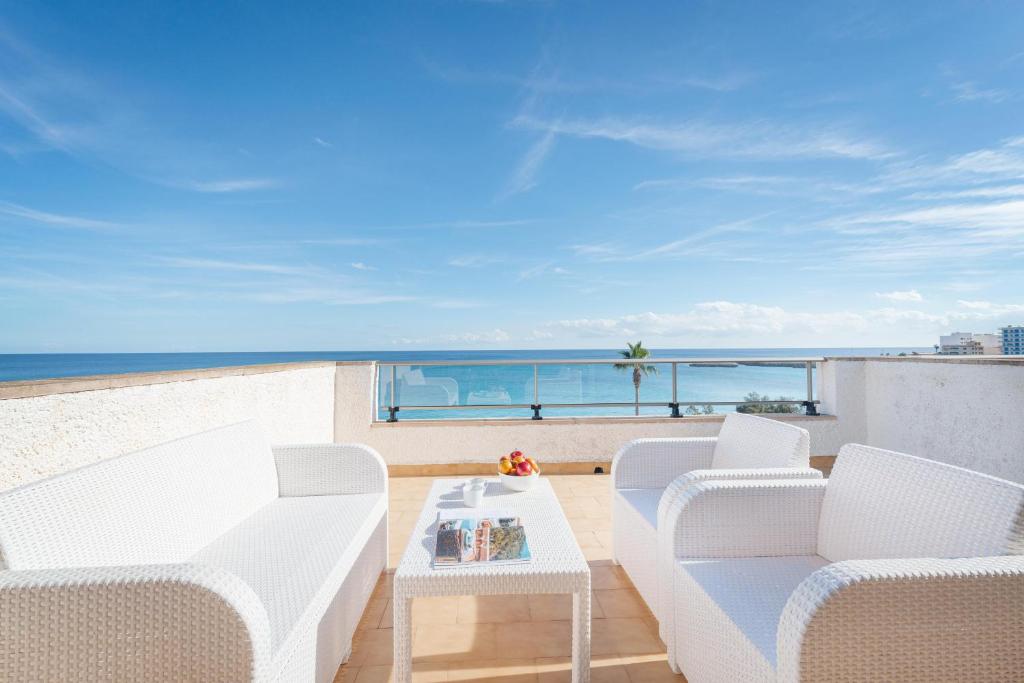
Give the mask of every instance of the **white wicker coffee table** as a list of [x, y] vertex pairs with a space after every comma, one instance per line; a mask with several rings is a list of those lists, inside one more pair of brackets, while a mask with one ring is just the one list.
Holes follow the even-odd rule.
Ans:
[[498, 566], [470, 566], [436, 569], [432, 568], [438, 513], [442, 510], [464, 507], [461, 487], [468, 479], [441, 479], [434, 483], [394, 576], [394, 683], [410, 683], [412, 662], [411, 599], [426, 596], [568, 593], [573, 594], [572, 679], [573, 683], [586, 683], [590, 680], [591, 584], [590, 570], [558, 501], [548, 481], [540, 477], [528, 492], [514, 493], [504, 490], [498, 482], [489, 480], [482, 508], [513, 511], [523, 520], [532, 557], [531, 562]]

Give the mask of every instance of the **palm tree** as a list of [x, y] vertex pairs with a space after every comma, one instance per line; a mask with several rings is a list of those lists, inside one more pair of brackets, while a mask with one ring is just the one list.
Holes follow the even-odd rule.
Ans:
[[[620, 363], [614, 365], [615, 369], [623, 371], [631, 370], [633, 382], [635, 390], [635, 415], [639, 415], [640, 391], [641, 382], [643, 376], [651, 374], [657, 374], [657, 367], [653, 365], [645, 365], [641, 363]], [[627, 342], [627, 350], [618, 351], [624, 359], [632, 360], [649, 358], [650, 354], [649, 350], [643, 347], [641, 340], [634, 344]]]

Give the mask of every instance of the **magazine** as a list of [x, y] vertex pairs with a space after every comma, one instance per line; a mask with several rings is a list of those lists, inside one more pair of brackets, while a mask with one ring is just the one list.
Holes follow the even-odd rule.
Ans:
[[496, 564], [506, 564], [528, 562], [531, 558], [524, 528], [518, 515], [506, 511], [480, 510], [467, 508], [439, 512], [433, 568], [445, 568], [485, 563]]

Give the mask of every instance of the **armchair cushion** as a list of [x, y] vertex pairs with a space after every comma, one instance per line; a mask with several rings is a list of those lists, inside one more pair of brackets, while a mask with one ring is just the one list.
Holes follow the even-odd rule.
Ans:
[[713, 437], [695, 438], [646, 438], [633, 440], [620, 449], [613, 459], [611, 476], [613, 489], [648, 488], [663, 489], [678, 476], [693, 470], [711, 468], [717, 438]]
[[726, 416], [718, 438], [711, 467], [715, 469], [731, 469], [765, 467], [809, 467], [809, 433], [804, 429], [782, 421], [740, 413], [731, 413]]
[[315, 496], [279, 498], [193, 556], [191, 562], [223, 569], [240, 578], [252, 589], [265, 607], [270, 628], [272, 652], [277, 653], [307, 609], [334, 596], [343, 577], [347, 575], [385, 514], [387, 501], [381, 493], [338, 496]]
[[760, 557], [677, 561], [675, 569], [676, 623], [680, 626], [669, 635], [675, 640], [669, 644], [672, 656], [685, 664], [685, 674], [691, 680], [772, 681], [776, 662], [776, 635], [780, 617], [792, 592], [806, 577], [825, 564], [825, 560], [816, 556]]
[[387, 467], [380, 455], [370, 447], [360, 444], [329, 444], [307, 445], [279, 445], [273, 448], [279, 484], [279, 495], [283, 497], [300, 496], [335, 495], [387, 492]]
[[830, 560], [923, 557], [979, 557], [1024, 552], [1024, 486], [961, 468], [901, 453], [855, 444], [842, 446], [829, 480], [828, 491], [822, 506], [818, 545], [818, 553]]

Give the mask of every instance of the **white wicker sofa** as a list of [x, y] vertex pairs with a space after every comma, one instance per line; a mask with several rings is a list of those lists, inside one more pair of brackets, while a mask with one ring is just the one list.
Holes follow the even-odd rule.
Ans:
[[1024, 678], [1024, 549], [1024, 486], [929, 460], [860, 445], [843, 446], [828, 481], [703, 481], [685, 492], [686, 503], [671, 522], [676, 548], [674, 630], [669, 655], [691, 683], [762, 681], [1018, 681]]
[[[664, 612], [671, 610], [672, 546], [665, 534], [665, 515], [672, 514], [681, 494], [696, 482], [713, 479], [766, 479], [789, 478], [821, 479], [821, 472], [809, 467], [809, 435], [806, 430], [788, 423], [741, 413], [728, 414], [717, 437], [683, 438], [647, 438], [630, 441], [613, 458], [611, 475], [612, 497], [613, 557], [624, 569], [660, 623], [665, 621]], [[662, 631], [662, 640], [668, 640], [668, 632]]]
[[108, 460], [0, 494], [0, 681], [330, 681], [350, 651], [353, 632], [387, 559], [387, 471], [379, 455], [360, 445], [270, 446], [253, 421], [209, 431]]

